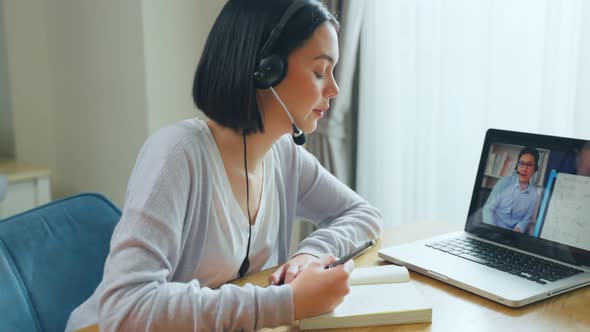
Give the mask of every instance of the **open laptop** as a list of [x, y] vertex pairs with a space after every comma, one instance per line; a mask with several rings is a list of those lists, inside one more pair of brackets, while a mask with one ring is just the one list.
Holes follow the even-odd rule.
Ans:
[[590, 284], [590, 142], [583, 140], [493, 129], [489, 129], [486, 134], [464, 231], [439, 236], [379, 250], [379, 257], [394, 263], [508, 306], [518, 307], [585, 286]]

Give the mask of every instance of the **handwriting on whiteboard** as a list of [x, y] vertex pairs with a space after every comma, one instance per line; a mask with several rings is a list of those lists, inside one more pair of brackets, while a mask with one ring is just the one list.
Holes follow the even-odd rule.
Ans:
[[556, 180], [552, 195], [549, 202], [547, 213], [542, 230], [541, 237], [553, 241], [588, 250], [590, 250], [590, 177], [559, 173]]

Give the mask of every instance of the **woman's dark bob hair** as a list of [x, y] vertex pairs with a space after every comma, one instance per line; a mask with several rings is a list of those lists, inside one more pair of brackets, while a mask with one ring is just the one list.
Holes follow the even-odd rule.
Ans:
[[[257, 104], [255, 88], [253, 78], [260, 51], [275, 26], [292, 0], [229, 0], [217, 18], [208, 37], [196, 71], [193, 86], [193, 98], [196, 105], [210, 118], [223, 126], [248, 133], [265, 131], [262, 116]], [[286, 59], [291, 52], [307, 41], [318, 26], [327, 21], [331, 22], [335, 28], [339, 30], [339, 23], [323, 4], [316, 0], [307, 0], [305, 5], [296, 12], [288, 21], [271, 51]]]

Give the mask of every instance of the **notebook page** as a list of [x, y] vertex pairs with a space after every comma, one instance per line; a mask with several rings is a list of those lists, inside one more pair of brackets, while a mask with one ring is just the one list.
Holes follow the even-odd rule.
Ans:
[[383, 325], [422, 322], [432, 322], [432, 307], [411, 281], [399, 283], [357, 285], [351, 286], [351, 291], [334, 311], [323, 315], [302, 320], [298, 323], [301, 330], [328, 328]]
[[357, 285], [354, 286], [344, 300], [333, 312], [326, 314], [335, 317], [367, 315], [392, 312], [401, 312], [418, 310], [430, 308], [423, 297], [412, 283], [389, 283], [387, 284], [379, 284]]

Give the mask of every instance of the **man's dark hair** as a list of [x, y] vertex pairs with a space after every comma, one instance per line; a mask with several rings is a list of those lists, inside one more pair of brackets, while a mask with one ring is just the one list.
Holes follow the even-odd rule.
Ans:
[[[192, 93], [195, 104], [210, 118], [224, 126], [238, 131], [255, 132], [264, 130], [262, 115], [258, 107], [253, 77], [261, 48], [269, 37], [271, 31], [275, 26], [292, 0], [229, 0], [217, 18], [208, 37], [195, 74]], [[309, 39], [317, 27], [327, 21], [331, 22], [338, 31], [339, 23], [323, 4], [315, 0], [308, 0], [306, 4], [295, 13], [286, 24], [272, 51], [286, 59], [289, 54]]]

